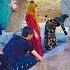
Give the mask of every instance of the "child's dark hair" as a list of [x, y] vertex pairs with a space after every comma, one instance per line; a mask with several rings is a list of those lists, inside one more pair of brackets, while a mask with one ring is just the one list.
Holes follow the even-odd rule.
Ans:
[[28, 26], [25, 26], [22, 30], [22, 36], [26, 37], [30, 34], [34, 34], [34, 32], [32, 28]]

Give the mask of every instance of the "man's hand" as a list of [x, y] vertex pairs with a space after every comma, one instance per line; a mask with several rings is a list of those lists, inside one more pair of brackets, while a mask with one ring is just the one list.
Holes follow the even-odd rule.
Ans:
[[31, 53], [36, 57], [37, 57], [37, 59], [41, 62], [43, 59], [43, 57], [38, 54], [34, 49]]

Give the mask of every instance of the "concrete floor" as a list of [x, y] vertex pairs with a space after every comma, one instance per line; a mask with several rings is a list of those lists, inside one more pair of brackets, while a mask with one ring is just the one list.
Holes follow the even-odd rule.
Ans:
[[60, 51], [56, 54], [52, 56], [47, 58], [46, 60], [46, 58], [42, 61], [44, 62], [38, 63], [33, 67], [30, 69], [28, 70], [70, 70], [70, 54], [69, 56], [70, 52], [70, 48], [67, 50], [62, 50]]
[[62, 51], [57, 54], [53, 56], [48, 58], [49, 59], [46, 59], [41, 63], [36, 64], [35, 66], [28, 70], [70, 70], [70, 54], [69, 56], [70, 52], [66, 51]]

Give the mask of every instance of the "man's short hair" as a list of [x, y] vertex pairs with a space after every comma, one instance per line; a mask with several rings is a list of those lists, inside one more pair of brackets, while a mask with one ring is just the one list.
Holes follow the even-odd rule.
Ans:
[[28, 26], [25, 26], [22, 30], [22, 36], [26, 37], [31, 34], [34, 34], [34, 32], [32, 28]]

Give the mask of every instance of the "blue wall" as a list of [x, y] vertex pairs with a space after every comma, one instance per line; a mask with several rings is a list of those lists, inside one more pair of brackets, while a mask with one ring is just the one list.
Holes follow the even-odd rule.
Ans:
[[4, 29], [5, 27], [6, 29], [7, 23], [8, 23], [9, 19], [10, 16], [12, 11], [9, 6], [10, 0], [0, 0], [0, 23]]

